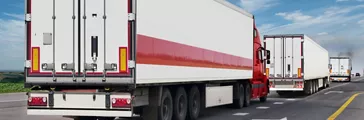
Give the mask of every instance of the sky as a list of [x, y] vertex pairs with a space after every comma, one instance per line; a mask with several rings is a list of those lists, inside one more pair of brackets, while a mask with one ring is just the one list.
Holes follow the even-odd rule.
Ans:
[[[331, 57], [339, 54], [348, 55], [347, 53], [353, 57], [353, 68], [354, 72], [362, 72], [364, 65], [364, 0], [227, 0], [230, 2], [239, 6], [255, 15], [256, 23], [261, 35], [270, 34], [305, 34], [314, 40], [329, 51]], [[24, 0], [3, 0], [0, 6], [0, 42], [3, 44], [0, 44], [0, 70], [22, 70], [24, 65], [24, 59], [25, 53], [24, 46], [25, 40], [24, 33]]]
[[328, 50], [330, 56], [336, 56], [340, 55], [345, 56], [351, 56], [353, 60], [353, 72], [358, 72], [362, 73], [364, 68], [364, 0], [227, 0], [241, 7], [255, 15], [257, 27], [262, 35], [269, 34], [305, 34], [311, 38], [327, 50]]

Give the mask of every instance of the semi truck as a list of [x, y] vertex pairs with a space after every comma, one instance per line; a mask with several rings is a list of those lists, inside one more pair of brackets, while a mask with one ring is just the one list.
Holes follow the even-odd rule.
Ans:
[[330, 85], [329, 76], [330, 78], [329, 69], [329, 54], [327, 50], [322, 47], [313, 40], [304, 34], [274, 34], [272, 35], [264, 35], [264, 45], [266, 50], [270, 50], [272, 52], [271, 63], [266, 65], [266, 73], [269, 77], [270, 91], [276, 91], [280, 95], [284, 95], [290, 92], [303, 92], [308, 95], [316, 93], [321, 88], [325, 88]]
[[270, 63], [270, 51], [264, 49], [261, 43], [259, 33], [256, 27], [254, 16], [239, 7], [224, 0], [190, 0], [176, 1], [154, 0], [56, 0], [26, 0], [25, 18], [26, 32], [25, 87], [33, 89], [28, 93], [27, 115], [57, 115], [79, 119], [113, 119], [117, 117], [131, 118], [137, 116], [150, 120], [172, 120], [197, 119], [204, 108], [225, 105], [230, 105], [237, 108], [249, 106], [252, 99], [258, 99], [262, 102], [266, 102], [269, 91], [268, 80], [265, 74], [265, 65]]
[[330, 57], [330, 80], [333, 81], [346, 81], [350, 82], [351, 80], [351, 74], [352, 66], [352, 62], [350, 57]]

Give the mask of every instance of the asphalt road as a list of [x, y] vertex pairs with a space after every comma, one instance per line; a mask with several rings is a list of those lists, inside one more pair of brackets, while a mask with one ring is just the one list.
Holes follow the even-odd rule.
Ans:
[[[270, 94], [267, 102], [261, 103], [256, 100], [252, 101], [251, 106], [241, 109], [234, 109], [224, 106], [206, 109], [201, 115], [200, 120], [277, 120], [325, 120], [331, 117], [336, 119], [334, 120], [361, 120], [364, 118], [364, 78], [358, 78], [349, 83], [332, 83], [328, 89], [324, 89], [313, 95], [307, 96], [301, 95], [298, 93], [293, 93], [292, 95], [281, 97], [274, 92]], [[0, 95], [0, 120], [72, 120], [59, 116], [32, 116], [26, 115], [26, 98], [25, 93], [19, 93], [15, 94], [8, 94]], [[359, 94], [353, 97], [351, 97], [357, 93], [363, 93], [363, 94]]]

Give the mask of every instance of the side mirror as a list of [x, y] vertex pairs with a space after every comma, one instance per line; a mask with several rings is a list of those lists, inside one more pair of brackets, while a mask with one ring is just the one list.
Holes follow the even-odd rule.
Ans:
[[268, 61], [269, 59], [270, 61], [270, 50], [266, 50], [267, 54], [266, 56]]
[[330, 63], [329, 65], [329, 69], [332, 69], [332, 65]]
[[270, 50], [266, 50], [266, 58], [267, 62], [265, 63], [270, 64]]

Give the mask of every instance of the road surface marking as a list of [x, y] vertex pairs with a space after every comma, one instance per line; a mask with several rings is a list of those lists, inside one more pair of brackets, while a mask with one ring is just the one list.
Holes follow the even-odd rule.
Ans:
[[236, 113], [232, 115], [239, 116], [244, 116], [250, 114], [248, 113]]
[[260, 106], [262, 107], [258, 107], [255, 109], [268, 109], [270, 107]]
[[[318, 96], [320, 92], [321, 93], [325, 91], [327, 91], [331, 89], [346, 85], [352, 83], [350, 82], [342, 84], [341, 84], [331, 87], [324, 89], [316, 93], [306, 97], [303, 99], [306, 100], [316, 96], [317, 94]], [[357, 79], [352, 81], [359, 81], [364, 80], [362, 78], [358, 79], [360, 78]]]
[[337, 93], [343, 93], [343, 91], [330, 91], [323, 94]]
[[251, 119], [254, 120], [288, 120], [287, 117], [283, 117], [285, 118], [277, 119]]
[[272, 104], [283, 104], [285, 102], [275, 102]]
[[288, 101], [295, 101], [297, 99], [285, 99]]
[[[290, 98], [268, 98], [268, 100], [281, 101], [287, 101], [287, 99], [293, 100]], [[295, 100], [301, 100], [303, 98], [295, 98]]]
[[338, 109], [338, 110], [330, 116], [327, 120], [333, 120], [341, 114], [352, 101], [360, 94], [362, 93], [357, 93], [353, 95]]

